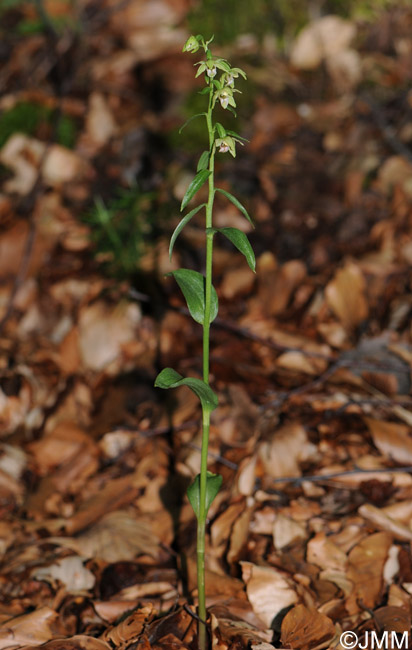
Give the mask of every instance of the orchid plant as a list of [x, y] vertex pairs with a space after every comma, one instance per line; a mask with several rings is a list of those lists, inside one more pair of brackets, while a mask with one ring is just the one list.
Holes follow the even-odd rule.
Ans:
[[195, 64], [197, 68], [196, 77], [204, 75], [205, 87], [199, 92], [208, 98], [207, 111], [190, 117], [181, 130], [194, 118], [205, 118], [208, 137], [208, 149], [201, 154], [197, 166], [197, 173], [188, 187], [181, 204], [181, 212], [185, 209], [206, 182], [208, 182], [208, 201], [196, 206], [183, 217], [172, 234], [169, 251], [171, 257], [176, 239], [188, 222], [204, 208], [205, 212], [206, 261], [205, 275], [193, 270], [181, 268], [171, 273], [182, 291], [192, 318], [203, 327], [203, 378], [184, 377], [171, 368], [164, 368], [156, 378], [155, 386], [165, 389], [186, 386], [194, 392], [200, 400], [202, 411], [202, 439], [200, 472], [186, 491], [197, 519], [197, 573], [198, 595], [198, 641], [200, 650], [206, 650], [207, 644], [205, 582], [205, 544], [207, 513], [222, 484], [222, 476], [208, 471], [208, 448], [211, 412], [218, 406], [218, 398], [210, 386], [209, 357], [211, 322], [216, 318], [218, 311], [218, 297], [212, 283], [213, 242], [216, 234], [224, 235], [244, 256], [250, 268], [255, 272], [255, 257], [247, 236], [239, 229], [231, 227], [215, 228], [213, 224], [213, 208], [216, 192], [223, 194], [244, 216], [253, 225], [252, 220], [244, 207], [231, 193], [215, 186], [215, 157], [217, 153], [229, 153], [236, 158], [236, 145], [242, 145], [246, 140], [232, 130], [228, 130], [219, 122], [214, 120], [214, 111], [217, 106], [235, 113], [236, 104], [235, 93], [241, 92], [235, 88], [235, 81], [240, 77], [247, 78], [242, 69], [231, 66], [226, 59], [213, 55], [209, 47], [214, 37], [206, 42], [201, 34], [189, 38], [183, 48], [183, 52], [194, 53], [203, 47], [205, 59]]

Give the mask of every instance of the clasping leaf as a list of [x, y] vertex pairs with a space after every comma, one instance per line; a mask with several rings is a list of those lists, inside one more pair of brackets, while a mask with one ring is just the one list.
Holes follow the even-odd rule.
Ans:
[[209, 176], [211, 172], [208, 170], [202, 170], [197, 173], [195, 177], [190, 184], [184, 196], [182, 201], [180, 210], [182, 211], [187, 205], [194, 196], [203, 185]]
[[214, 229], [216, 228], [210, 229], [215, 232], [219, 232], [223, 234], [226, 238], [230, 240], [235, 247], [244, 255], [249, 266], [253, 272], [255, 272], [256, 262], [254, 252], [250, 243], [247, 237], [243, 232], [236, 228], [230, 227], [223, 227], [225, 228]]
[[[222, 476], [211, 472], [207, 470], [206, 485], [206, 492], [205, 517], [213, 501], [218, 493], [222, 483]], [[198, 474], [187, 490], [187, 494], [197, 519], [199, 519], [200, 507], [200, 474]]]
[[169, 258], [173, 257], [172, 256], [173, 248], [176, 240], [178, 236], [185, 226], [199, 210], [206, 206], [206, 203], [204, 203], [191, 210], [188, 214], [184, 216], [176, 227], [173, 233], [170, 241], [169, 250]]
[[190, 377], [186, 379], [172, 368], [164, 368], [158, 375], [155, 381], [155, 386], [164, 389], [186, 386], [192, 390], [200, 400], [203, 410], [209, 412], [213, 411], [218, 406], [218, 398], [209, 385], [200, 379]]
[[[193, 319], [198, 323], [203, 325], [205, 316], [205, 279], [203, 275], [196, 271], [188, 269], [179, 269], [170, 273], [176, 280], [186, 300], [189, 311]], [[214, 287], [212, 286], [211, 294], [210, 323], [216, 318], [218, 311], [218, 298]]]
[[217, 191], [221, 193], [233, 203], [245, 217], [254, 228], [253, 220], [252, 222], [252, 220], [245, 208], [239, 201], [237, 198], [227, 191], [217, 187], [215, 191]]

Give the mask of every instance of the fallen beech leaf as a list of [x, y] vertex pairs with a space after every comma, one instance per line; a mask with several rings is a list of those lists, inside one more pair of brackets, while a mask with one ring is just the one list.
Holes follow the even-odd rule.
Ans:
[[391, 585], [394, 581], [395, 576], [399, 573], [400, 566], [399, 559], [399, 547], [393, 544], [390, 548], [388, 552], [388, 556], [383, 569], [383, 577], [385, 584]]
[[230, 545], [226, 556], [228, 564], [233, 564], [238, 560], [242, 550], [245, 546], [247, 542], [249, 533], [251, 516], [252, 516], [252, 509], [246, 507], [242, 513], [239, 516], [235, 522], [230, 537]]
[[378, 528], [392, 533], [395, 538], [402, 541], [412, 541], [412, 531], [406, 526], [394, 520], [386, 514], [380, 509], [370, 504], [364, 504], [358, 508], [359, 514], [372, 523]]
[[393, 519], [398, 521], [407, 525], [409, 524], [412, 518], [412, 500], [408, 499], [403, 501], [397, 502], [381, 508], [381, 511]]
[[234, 639], [238, 638], [242, 640], [244, 647], [248, 647], [250, 643], [269, 646], [268, 650], [273, 647], [266, 642], [270, 640], [271, 635], [257, 627], [253, 622], [247, 621], [243, 617], [240, 619], [233, 613], [232, 609], [223, 605], [214, 605], [209, 609], [211, 616], [212, 637], [221, 637], [220, 643], [225, 643], [225, 647], [230, 646]]
[[0, 162], [11, 169], [14, 173], [14, 177], [4, 183], [3, 187], [6, 192], [24, 195], [28, 194], [32, 189], [35, 183], [39, 173], [39, 168], [41, 161], [46, 149], [46, 145], [38, 140], [20, 133], [14, 133], [7, 141], [0, 152]]
[[71, 182], [78, 180], [84, 180], [85, 177], [89, 179], [93, 171], [87, 161], [76, 153], [58, 144], [52, 144], [46, 153], [42, 168], [42, 174], [46, 183], [52, 186], [59, 186], [64, 183]]
[[242, 575], [243, 580], [246, 584], [247, 596], [256, 614], [265, 624], [268, 629], [271, 625], [273, 620], [278, 613], [283, 609], [293, 604], [298, 600], [298, 596], [292, 587], [292, 582], [288, 579], [287, 574], [271, 567], [265, 567], [256, 565], [250, 562], [241, 561]]
[[337, 271], [334, 277], [327, 285], [325, 291], [325, 297], [330, 307], [335, 313], [347, 331], [351, 331], [358, 326], [367, 318], [368, 312], [368, 305], [365, 297], [366, 281], [359, 267], [354, 263], [348, 262], [345, 266]]
[[94, 144], [98, 147], [105, 145], [116, 132], [117, 126], [111, 110], [103, 94], [96, 92], [92, 92], [89, 98], [89, 108], [86, 120], [86, 134]]
[[411, 617], [410, 612], [400, 607], [387, 605], [379, 608], [373, 612], [373, 618], [379, 631], [391, 631], [398, 633], [409, 632], [411, 627]]
[[306, 538], [307, 534], [305, 527], [292, 519], [283, 515], [280, 512], [276, 517], [273, 527], [273, 542], [276, 549], [279, 550], [287, 546], [294, 541], [298, 539], [302, 539]]
[[325, 370], [327, 363], [325, 360], [317, 358], [312, 358], [300, 351], [289, 351], [279, 355], [276, 361], [276, 366], [285, 369], [305, 373], [309, 375], [318, 375]]
[[337, 16], [329, 15], [312, 22], [301, 30], [292, 47], [290, 58], [293, 66], [302, 69], [315, 69], [325, 58], [330, 59], [343, 51], [347, 50], [356, 33], [356, 28], [354, 24]]
[[[274, 316], [282, 313], [287, 307], [296, 289], [301, 285], [307, 274], [305, 264], [299, 260], [291, 260], [283, 265], [279, 271], [275, 271], [270, 294], [267, 298], [270, 298], [268, 303], [265, 301], [270, 315]], [[265, 300], [265, 295], [261, 298]]]
[[54, 429], [46, 434], [39, 440], [29, 444], [29, 449], [36, 461], [41, 475], [49, 473], [51, 469], [68, 462], [72, 461], [76, 455], [80, 450], [86, 451], [95, 448], [94, 454], [97, 455], [97, 447], [86, 433], [74, 423], [66, 421], [58, 423]]
[[329, 569], [344, 572], [347, 566], [347, 558], [346, 553], [333, 542], [330, 538], [326, 537], [325, 532], [319, 532], [307, 543], [307, 561], [318, 566], [323, 569]]
[[117, 511], [108, 514], [91, 528], [80, 535], [75, 540], [75, 544], [80, 554], [86, 557], [97, 557], [108, 562], [116, 562], [122, 560], [133, 560], [137, 555], [146, 554], [157, 558], [161, 550], [158, 539], [147, 524], [142, 523], [126, 511]]
[[232, 504], [220, 514], [211, 526], [211, 540], [213, 547], [217, 548], [223, 544], [225, 547], [234, 523], [244, 510], [245, 506], [244, 502], [240, 502]]
[[95, 583], [95, 576], [84, 566], [82, 558], [78, 556], [71, 556], [59, 560], [54, 564], [36, 569], [33, 575], [37, 580], [46, 580], [51, 581], [58, 580], [65, 585], [68, 592], [73, 592], [92, 589]]
[[115, 362], [121, 364], [122, 347], [135, 339], [137, 326], [141, 318], [140, 308], [136, 304], [128, 303], [121, 303], [114, 309], [110, 309], [104, 302], [99, 301], [81, 310], [79, 322], [80, 349], [83, 362], [87, 368], [98, 371], [102, 370]]
[[77, 533], [96, 521], [106, 514], [119, 508], [123, 505], [133, 502], [137, 494], [137, 490], [133, 485], [133, 477], [128, 475], [117, 479], [113, 479], [102, 488], [99, 493], [93, 496], [81, 505], [78, 511], [71, 517], [66, 520], [65, 529], [68, 534]]
[[378, 175], [378, 183], [383, 192], [387, 193], [392, 192], [396, 185], [400, 185], [409, 196], [412, 194], [412, 190], [410, 183], [412, 172], [412, 164], [402, 156], [398, 155], [394, 155], [386, 159], [380, 167]]
[[265, 473], [270, 477], [274, 478], [278, 478], [294, 476], [299, 477], [301, 474], [299, 463], [314, 457], [316, 450], [316, 446], [309, 442], [305, 429], [300, 423], [290, 423], [282, 427], [276, 431], [271, 442], [265, 442], [260, 444], [258, 448], [258, 457], [264, 468]]
[[[71, 637], [60, 639], [54, 639], [45, 643], [41, 647], [45, 650], [112, 650], [112, 646], [108, 643], [102, 640], [89, 635], [76, 635]], [[21, 647], [19, 650], [32, 650], [32, 645]]]
[[347, 599], [345, 605], [349, 615], [355, 614], [360, 611], [360, 603], [363, 608], [368, 608], [373, 609], [376, 605], [380, 597], [383, 583], [382, 575], [389, 549], [392, 543], [392, 536], [386, 532], [379, 532], [369, 536], [358, 544], [350, 551], [347, 576], [353, 583], [353, 591]]
[[298, 604], [289, 611], [284, 618], [281, 625], [281, 642], [293, 648], [299, 648], [299, 650], [304, 650], [312, 646], [318, 646], [321, 642], [332, 638], [335, 633], [335, 627], [331, 619], [323, 614], [319, 613], [316, 609], [310, 609], [302, 604]]
[[117, 647], [139, 637], [145, 626], [153, 620], [157, 613], [153, 605], [150, 603], [146, 606], [141, 607], [123, 620], [118, 625], [112, 626], [103, 633], [100, 638], [105, 641], [107, 641]]
[[364, 419], [372, 436], [374, 443], [381, 453], [390, 459], [392, 459], [404, 465], [408, 465], [412, 464], [412, 440], [409, 435], [410, 428], [405, 425], [393, 422], [388, 422], [366, 417]]
[[0, 630], [0, 649], [11, 648], [16, 648], [26, 644], [30, 646], [37, 646], [51, 639], [54, 636], [51, 625], [58, 619], [58, 613], [46, 606], [31, 612], [11, 619], [1, 625]]

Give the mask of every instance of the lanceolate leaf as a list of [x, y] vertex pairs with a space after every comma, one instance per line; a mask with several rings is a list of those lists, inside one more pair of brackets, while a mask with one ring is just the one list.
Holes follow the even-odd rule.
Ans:
[[236, 228], [228, 227], [218, 229], [214, 229], [218, 232], [222, 233], [226, 238], [230, 240], [237, 249], [244, 255], [249, 266], [253, 272], [255, 272], [256, 262], [254, 253], [251, 245], [247, 237], [243, 232]]
[[166, 389], [182, 386], [186, 386], [194, 392], [200, 400], [203, 410], [210, 412], [216, 408], [218, 404], [218, 400], [216, 395], [210, 387], [210, 386], [200, 379], [194, 378], [185, 378], [177, 372], [171, 368], [165, 368], [160, 372], [155, 381], [155, 387]]
[[197, 168], [197, 172], [208, 169], [209, 161], [210, 152], [208, 151], [204, 151], [201, 155], [198, 162]]
[[191, 210], [188, 214], [183, 217], [175, 229], [173, 233], [170, 241], [169, 250], [169, 257], [171, 258], [175, 242], [178, 236], [185, 226], [199, 210], [206, 206], [206, 203], [204, 203]]
[[208, 170], [202, 170], [197, 173], [195, 177], [190, 184], [183, 198], [180, 210], [182, 211], [187, 205], [197, 192], [202, 186], [205, 182], [209, 176], [211, 172]]
[[226, 136], [227, 132], [221, 124], [217, 122], [215, 125], [215, 127], [217, 130], [220, 138], [224, 138]]
[[[222, 483], [222, 476], [218, 474], [214, 474], [208, 471], [207, 470], [206, 485], [206, 492], [205, 517], [213, 501], [218, 493]], [[200, 504], [200, 475], [198, 474], [188, 489], [187, 492], [188, 497], [196, 516], [199, 520]]]
[[197, 118], [202, 116], [206, 116], [206, 114], [205, 112], [201, 112], [203, 113], [196, 114], [192, 116], [181, 126], [179, 130], [179, 135], [187, 125], [193, 120]]
[[227, 130], [227, 133], [232, 136], [236, 139], [240, 141], [247, 142], [249, 141], [245, 138], [241, 136], [236, 132], [231, 130]]
[[[185, 269], [179, 269], [170, 273], [172, 274], [179, 285], [186, 300], [189, 311], [193, 319], [203, 326], [205, 309], [205, 279], [203, 275], [196, 271]], [[218, 298], [215, 290], [212, 285], [211, 299], [210, 322], [216, 318], [218, 311]]]
[[245, 217], [254, 228], [254, 226], [253, 221], [244, 207], [238, 200], [238, 199], [228, 192], [227, 191], [217, 187], [215, 191], [218, 191], [228, 198], [239, 210]]

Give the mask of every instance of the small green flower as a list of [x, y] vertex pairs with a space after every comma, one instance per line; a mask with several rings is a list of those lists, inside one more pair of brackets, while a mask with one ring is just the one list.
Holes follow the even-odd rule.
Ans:
[[198, 51], [200, 47], [200, 46], [199, 42], [195, 36], [191, 35], [185, 44], [182, 51], [185, 52], [190, 52], [194, 53]]
[[218, 98], [223, 109], [227, 109], [229, 106], [236, 107], [236, 103], [233, 96], [234, 90], [227, 86], [223, 88], [216, 91], [214, 95], [214, 103]]
[[234, 80], [239, 77], [239, 75], [246, 79], [246, 74], [242, 69], [238, 68], [231, 68], [230, 71], [222, 75], [222, 80], [223, 84], [233, 88], [234, 86]]
[[219, 152], [222, 153], [230, 152], [233, 157], [236, 157], [236, 149], [235, 140], [230, 136], [226, 136], [223, 138], [218, 138], [215, 142]]
[[213, 78], [216, 74], [218, 69], [219, 69], [227, 73], [231, 68], [225, 60], [221, 58], [211, 57], [205, 61], [201, 61], [196, 63], [195, 65], [199, 65], [198, 72], [197, 70], [196, 77], [205, 72], [209, 78]]

